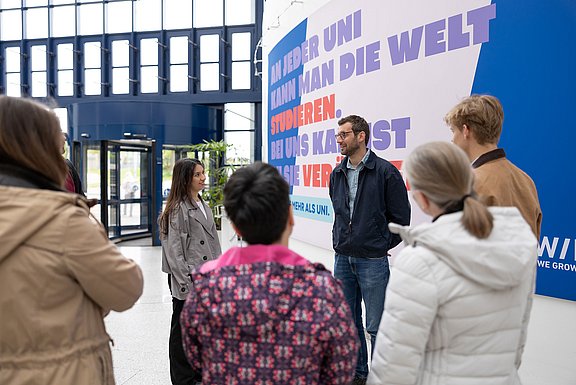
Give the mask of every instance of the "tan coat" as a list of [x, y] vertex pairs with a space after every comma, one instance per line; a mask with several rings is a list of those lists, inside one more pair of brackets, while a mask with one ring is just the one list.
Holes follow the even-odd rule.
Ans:
[[514, 206], [519, 209], [524, 219], [527, 221], [539, 241], [540, 233], [542, 217], [542, 213], [539, 203], [536, 187], [533, 181], [527, 174], [512, 163], [507, 159], [503, 157], [488, 162], [474, 169], [475, 177], [475, 190], [483, 199], [488, 206]]
[[79, 195], [38, 189], [0, 186], [0, 384], [21, 385], [89, 385], [114, 384], [109, 338], [102, 319], [110, 310], [121, 311], [131, 308], [141, 294], [143, 287], [142, 273], [136, 263], [124, 257], [108, 239], [102, 227], [89, 217], [87, 205]]

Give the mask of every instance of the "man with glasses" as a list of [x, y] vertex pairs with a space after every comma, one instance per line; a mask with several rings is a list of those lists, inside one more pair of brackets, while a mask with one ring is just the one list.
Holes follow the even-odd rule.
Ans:
[[365, 384], [368, 373], [368, 360], [367, 347], [362, 318], [362, 299], [366, 309], [366, 328], [371, 340], [371, 348], [373, 348], [384, 307], [385, 293], [389, 277], [388, 251], [400, 243], [400, 236], [390, 233], [387, 225], [392, 222], [404, 225], [409, 225], [411, 209], [405, 185], [399, 171], [389, 162], [379, 157], [367, 147], [369, 142], [370, 130], [368, 123], [361, 116], [351, 115], [338, 120], [339, 129], [336, 137], [341, 153], [345, 158], [333, 171], [330, 177], [329, 191], [334, 209], [333, 242], [335, 253], [334, 276], [342, 282], [344, 294], [351, 309], [361, 345], [353, 384]]

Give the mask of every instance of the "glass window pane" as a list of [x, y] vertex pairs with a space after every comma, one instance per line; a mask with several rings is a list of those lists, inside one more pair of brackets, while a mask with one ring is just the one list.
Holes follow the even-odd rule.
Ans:
[[76, 14], [74, 5], [70, 6], [56, 7], [52, 8], [52, 20], [51, 27], [52, 29], [51, 36], [55, 37], [74, 36], [75, 34], [75, 18]]
[[132, 32], [132, 0], [126, 1], [111, 2], [106, 4], [106, 33], [115, 33]]
[[219, 48], [220, 36], [216, 34], [211, 35], [200, 35], [200, 62], [219, 62]]
[[103, 33], [103, 3], [98, 4], [79, 4], [78, 7], [79, 16], [78, 27], [80, 35], [99, 35]]
[[26, 0], [26, 5], [27, 7], [40, 6], [44, 6], [48, 5], [48, 0]]
[[57, 94], [60, 96], [73, 96], [73, 70], [66, 70], [64, 71], [58, 71], [58, 79]]
[[125, 67], [129, 66], [129, 49], [128, 40], [117, 40], [112, 42], [112, 67]]
[[194, 27], [197, 28], [219, 26], [223, 26], [223, 0], [194, 0]]
[[21, 96], [21, 92], [20, 73], [12, 73], [6, 75], [6, 95], [11, 96], [15, 96], [17, 97]]
[[84, 85], [85, 95], [101, 95], [101, 69], [86, 69], [85, 72], [85, 83]]
[[245, 33], [232, 33], [232, 61], [243, 60], [251, 60], [251, 32]]
[[161, 22], [161, 0], [139, 0], [134, 2], [134, 27], [135, 31], [147, 31], [160, 30], [162, 29]]
[[232, 89], [251, 89], [251, 75], [250, 68], [251, 70], [250, 61], [244, 62], [232, 62]]
[[5, 51], [6, 72], [20, 72], [20, 62], [21, 58], [20, 53], [20, 47], [8, 47]]
[[170, 65], [170, 92], [186, 92], [189, 90], [188, 81], [189, 83], [188, 72], [188, 64], [182, 65]]
[[73, 51], [73, 44], [57, 44], [57, 69], [61, 70], [64, 69], [73, 69], [74, 58]]
[[1, 18], [0, 23], [1, 31], [0, 40], [4, 41], [15, 40], [22, 40], [22, 10], [12, 10], [10, 11], [5, 11], [1, 12]]
[[36, 45], [31, 47], [30, 52], [31, 50], [31, 71], [46, 71], [46, 45]]
[[179, 64], [188, 63], [188, 49], [189, 45], [188, 40], [188, 36], [178, 36], [176, 37], [171, 37], [170, 40], [169, 50], [170, 54], [170, 64]]
[[192, 28], [192, 0], [183, 1], [181, 0], [164, 0], [165, 7], [164, 12], [164, 30], [179, 29], [185, 29]]
[[254, 0], [226, 0], [226, 25], [236, 25], [253, 24], [255, 21], [255, 5]]
[[14, 8], [20, 8], [21, 6], [21, 0], [2, 0], [1, 3], [3, 9]]
[[32, 90], [31, 95], [34, 97], [46, 97], [47, 93], [46, 86], [46, 72], [32, 72]]
[[233, 132], [224, 132], [224, 141], [227, 143], [233, 143], [233, 146], [226, 151], [226, 157], [225, 164], [244, 164], [253, 162], [254, 144], [254, 131], [246, 132]]
[[100, 42], [88, 42], [84, 44], [84, 64], [86, 68], [101, 68], [101, 55]]
[[129, 68], [113, 68], [112, 73], [112, 90], [113, 94], [129, 94]]
[[154, 38], [155, 39], [142, 39], [140, 42], [140, 65], [158, 65], [158, 39]]
[[219, 90], [219, 82], [220, 78], [219, 63], [212, 64], [201, 64], [200, 69], [200, 87], [201, 91], [208, 91]]
[[149, 66], [147, 67], [141, 67], [141, 93], [158, 93], [158, 66]]
[[225, 104], [224, 125], [224, 130], [247, 130], [254, 129], [254, 103], [229, 103]]
[[56, 5], [61, 4], [74, 4], [75, 2], [75, 0], [52, 0], [52, 4]]
[[34, 8], [26, 10], [26, 38], [31, 39], [40, 38], [44, 38], [48, 37], [48, 8]]

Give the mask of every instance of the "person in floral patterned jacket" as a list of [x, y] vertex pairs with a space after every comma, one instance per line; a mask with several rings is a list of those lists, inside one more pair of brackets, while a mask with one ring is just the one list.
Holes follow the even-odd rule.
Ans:
[[259, 162], [235, 171], [224, 188], [224, 206], [235, 230], [249, 245], [231, 248], [216, 260], [207, 262], [192, 274], [193, 283], [182, 312], [181, 319], [184, 350], [193, 369], [197, 370], [203, 384], [313, 385], [318, 384], [348, 384], [354, 376], [359, 342], [351, 314], [338, 281], [321, 264], [314, 264], [289, 249], [288, 242], [294, 223], [289, 197], [289, 186], [273, 166]]

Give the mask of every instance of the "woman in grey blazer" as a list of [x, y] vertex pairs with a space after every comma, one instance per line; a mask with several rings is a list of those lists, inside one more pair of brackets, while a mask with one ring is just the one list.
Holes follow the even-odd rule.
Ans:
[[200, 378], [199, 373], [195, 373], [189, 365], [183, 351], [180, 321], [180, 314], [190, 287], [191, 281], [190, 273], [204, 262], [217, 258], [221, 253], [220, 245], [216, 228], [210, 208], [200, 197], [200, 192], [204, 187], [206, 177], [202, 163], [196, 159], [184, 158], [177, 161], [174, 166], [172, 183], [166, 206], [159, 218], [160, 234], [162, 246], [162, 271], [168, 273], [168, 280], [172, 296], [173, 308], [169, 345], [170, 372], [172, 384], [177, 385], [193, 384], [195, 380]]

